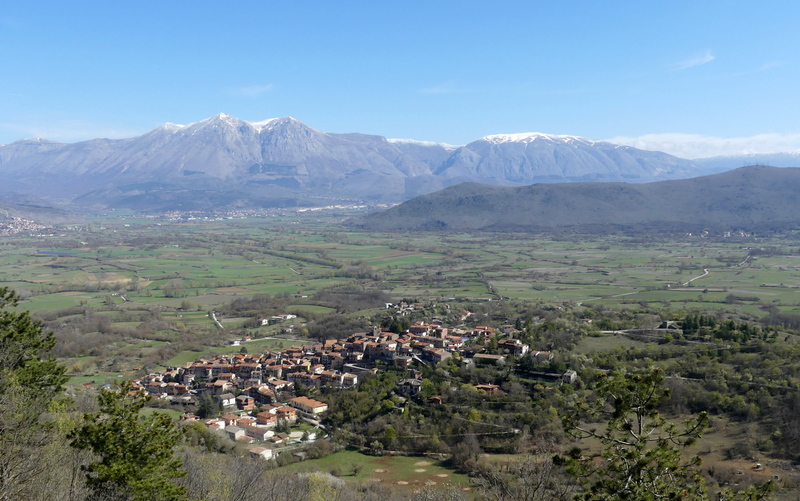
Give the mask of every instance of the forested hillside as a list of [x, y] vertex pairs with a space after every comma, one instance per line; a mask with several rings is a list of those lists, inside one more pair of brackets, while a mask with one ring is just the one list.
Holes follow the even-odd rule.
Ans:
[[751, 231], [768, 232], [797, 226], [798, 199], [796, 193], [800, 185], [800, 169], [753, 166], [713, 175], [680, 180], [639, 184], [617, 183], [577, 183], [537, 184], [521, 187], [500, 187], [483, 184], [467, 183], [413, 199], [390, 209], [353, 221], [357, 225], [369, 230], [390, 231], [404, 230], [427, 231], [550, 231], [556, 228], [566, 228], [599, 234], [609, 234], [624, 228], [637, 233], [648, 232]]

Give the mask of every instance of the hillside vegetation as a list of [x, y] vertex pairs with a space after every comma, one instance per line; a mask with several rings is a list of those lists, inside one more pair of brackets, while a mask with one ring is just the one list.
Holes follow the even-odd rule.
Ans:
[[753, 166], [703, 177], [643, 184], [609, 183], [583, 183], [537, 184], [521, 187], [503, 187], [466, 183], [408, 201], [396, 207], [353, 222], [363, 228], [374, 231], [419, 230], [426, 231], [438, 230], [461, 231], [487, 230], [492, 231], [526, 231], [559, 227], [570, 227], [597, 233], [610, 233], [622, 228], [652, 229], [687, 232], [712, 229], [763, 231], [796, 226], [800, 205], [800, 169]]

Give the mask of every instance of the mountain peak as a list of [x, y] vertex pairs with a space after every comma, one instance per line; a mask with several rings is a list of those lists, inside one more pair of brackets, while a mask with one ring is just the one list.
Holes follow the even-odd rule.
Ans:
[[167, 122], [163, 124], [157, 129], [159, 130], [167, 132], [174, 132], [181, 129], [186, 126], [180, 124], [170, 123], [172, 122]]
[[232, 126], [236, 126], [242, 123], [243, 121], [237, 118], [224, 113], [220, 113], [206, 120], [212, 122], [223, 122], [227, 124]]
[[319, 131], [309, 126], [301, 121], [289, 116], [285, 116], [283, 117], [275, 118], [260, 122], [247, 122], [259, 132], [282, 132], [287, 133], [300, 132], [307, 135], [310, 134], [323, 134]]
[[29, 138], [16, 141], [10, 144], [18, 144], [20, 145], [25, 144], [29, 145], [34, 144], [65, 144], [55, 141], [53, 141], [39, 137], [35, 137], [33, 138]]
[[301, 121], [289, 116], [285, 116], [277, 118], [273, 119], [273, 124], [277, 126], [285, 126], [289, 125], [309, 127]]
[[387, 142], [395, 144], [407, 144], [418, 145], [426, 147], [434, 147], [436, 146], [444, 148], [446, 150], [451, 151], [456, 149], [460, 147], [459, 145], [453, 145], [445, 143], [439, 143], [431, 141], [424, 141], [412, 139], [398, 138], [387, 138]]
[[197, 122], [192, 123], [180, 128], [187, 132], [196, 133], [202, 130], [208, 131], [216, 129], [220, 129], [224, 130], [237, 128], [247, 123], [235, 117], [222, 113], [218, 114]]
[[500, 144], [505, 143], [516, 142], [528, 144], [537, 141], [546, 141], [556, 143], [563, 143], [578, 142], [586, 144], [594, 144], [596, 141], [589, 140], [584, 138], [575, 136], [547, 134], [538, 132], [530, 132], [526, 133], [500, 134], [484, 136], [481, 140], [495, 144]]

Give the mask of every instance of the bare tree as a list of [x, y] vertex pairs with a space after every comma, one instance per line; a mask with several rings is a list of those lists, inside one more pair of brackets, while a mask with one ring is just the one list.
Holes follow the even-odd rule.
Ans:
[[561, 468], [554, 465], [550, 457], [542, 455], [526, 455], [522, 460], [509, 462], [501, 464], [484, 464], [474, 481], [479, 487], [483, 495], [488, 499], [498, 501], [565, 501], [573, 498], [576, 491], [576, 486]]

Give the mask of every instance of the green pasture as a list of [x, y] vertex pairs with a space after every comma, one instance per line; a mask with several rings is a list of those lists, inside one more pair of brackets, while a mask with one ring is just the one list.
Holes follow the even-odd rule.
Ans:
[[317, 471], [326, 473], [337, 472], [343, 479], [350, 480], [375, 481], [400, 486], [406, 486], [411, 489], [427, 486], [437, 486], [449, 485], [469, 489], [470, 485], [469, 476], [458, 473], [433, 459], [425, 457], [393, 456], [369, 456], [353, 451], [341, 451], [320, 459], [304, 461], [283, 467], [284, 470], [296, 472], [313, 472]]
[[73, 387], [77, 387], [86, 384], [92, 384], [96, 389], [106, 384], [112, 384], [117, 381], [121, 381], [125, 378], [119, 377], [118, 379], [118, 374], [114, 373], [103, 373], [105, 374], [100, 374], [88, 376], [74, 376], [69, 379], [66, 386]]
[[618, 347], [624, 349], [635, 348], [639, 349], [647, 347], [648, 343], [632, 339], [623, 334], [599, 334], [601, 335], [583, 336], [572, 351], [577, 354], [584, 354], [589, 355], [594, 352], [603, 352], [611, 350]]
[[292, 305], [287, 308], [287, 313], [297, 314], [299, 313], [306, 312], [320, 314], [326, 314], [330, 313], [335, 312], [334, 308], [324, 306], [314, 305], [308, 304], [310, 305]]
[[[734, 309], [762, 316], [761, 306], [774, 305], [785, 311], [800, 310], [800, 257], [795, 253], [800, 246], [787, 234], [750, 241], [682, 237], [638, 239], [620, 236], [584, 237], [566, 235], [559, 238], [542, 234], [364, 233], [336, 226], [343, 217], [286, 210], [271, 217], [223, 220], [156, 221], [113, 214], [109, 220], [95, 219], [88, 232], [63, 232], [63, 236], [40, 239], [20, 237], [6, 240], [0, 248], [0, 285], [26, 292], [23, 307], [41, 312], [83, 305], [98, 309], [108, 308], [107, 300], [119, 309], [136, 305], [164, 309], [163, 317], [190, 327], [211, 325], [205, 313], [239, 298], [262, 294], [305, 294], [309, 305], [294, 305], [290, 312], [328, 313], [331, 309], [313, 303], [313, 292], [332, 286], [353, 284], [384, 289], [393, 297], [498, 297], [550, 302], [587, 302], [617, 307], [646, 302], [676, 308]], [[377, 279], [356, 278], [345, 273], [352, 264], [372, 269]], [[186, 299], [201, 312], [175, 312]], [[777, 249], [774, 253], [757, 253], [745, 261], [752, 248]], [[684, 287], [684, 283], [702, 274], [705, 267], [710, 273]], [[342, 268], [312, 261], [322, 259], [341, 264]], [[125, 303], [112, 293], [124, 293], [131, 302]], [[72, 255], [39, 254], [39, 250], [67, 253]], [[745, 296], [745, 300], [728, 301], [728, 295]], [[240, 320], [224, 320], [232, 325]]]
[[64, 293], [42, 294], [30, 298], [20, 303], [20, 306], [33, 312], [59, 310], [79, 306], [82, 302], [100, 304], [101, 302], [97, 294], [68, 292]]

